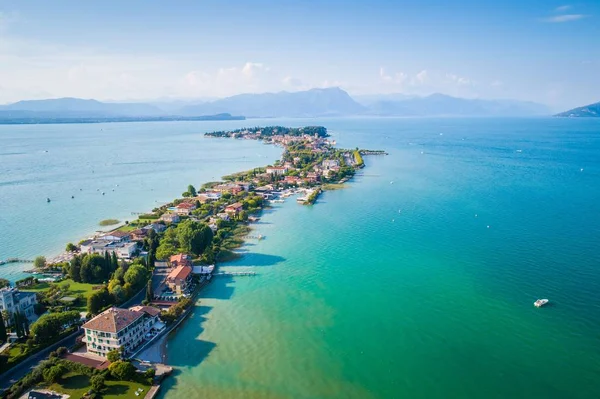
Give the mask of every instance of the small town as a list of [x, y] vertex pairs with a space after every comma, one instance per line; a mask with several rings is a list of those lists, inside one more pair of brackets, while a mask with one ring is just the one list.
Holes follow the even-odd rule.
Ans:
[[[364, 164], [362, 155], [384, 155], [383, 151], [336, 149], [325, 128], [316, 126], [300, 128], [268, 127], [206, 133], [207, 137], [257, 140], [283, 147], [283, 156], [272, 165], [224, 176], [222, 181], [205, 183], [198, 190], [190, 184], [180, 198], [124, 223], [110, 231], [96, 234], [75, 244], [67, 244], [65, 252], [52, 259], [36, 258], [30, 277], [15, 282], [14, 287], [6, 280], [1, 281], [0, 298], [0, 368], [3, 394], [5, 398], [114, 397], [135, 397], [154, 398], [160, 387], [160, 381], [173, 370], [166, 363], [164, 347], [168, 334], [174, 331], [192, 310], [195, 296], [211, 279], [228, 273], [216, 272], [216, 265], [240, 256], [234, 251], [247, 239], [265, 239], [251, 234], [251, 224], [259, 221], [261, 210], [294, 195], [298, 204], [312, 205], [324, 190], [341, 188]], [[116, 393], [115, 385], [127, 385], [125, 392]], [[253, 276], [252, 271], [240, 275]]]

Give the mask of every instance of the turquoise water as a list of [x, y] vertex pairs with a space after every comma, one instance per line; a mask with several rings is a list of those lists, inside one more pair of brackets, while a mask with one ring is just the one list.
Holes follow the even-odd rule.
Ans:
[[[163, 398], [172, 399], [195, 397], [218, 398], [508, 398], [587, 398], [600, 397], [599, 288], [599, 262], [600, 128], [599, 121], [561, 120], [375, 120], [331, 121], [326, 125], [336, 132], [341, 145], [387, 149], [389, 157], [368, 157], [367, 166], [346, 190], [325, 193], [315, 207], [302, 207], [290, 201], [265, 215], [256, 230], [268, 238], [263, 241], [250, 243], [242, 249], [244, 256], [223, 269], [257, 271], [259, 276], [215, 280], [203, 294], [193, 318], [169, 341], [168, 359], [178, 370], [174, 378], [167, 380]], [[539, 297], [551, 298], [551, 305], [537, 310], [532, 302]]]
[[[177, 370], [165, 383], [162, 398], [447, 398], [461, 397], [484, 398], [600, 398], [600, 337], [596, 329], [600, 320], [600, 256], [596, 248], [600, 238], [600, 121], [549, 119], [328, 119], [316, 120], [221, 122], [219, 128], [274, 123], [285, 125], [325, 124], [341, 146], [386, 149], [390, 156], [365, 158], [367, 165], [345, 190], [325, 193], [314, 207], [303, 207], [290, 200], [265, 213], [255, 230], [268, 238], [244, 245], [241, 258], [222, 268], [226, 270], [255, 270], [258, 277], [216, 278], [204, 292], [193, 314], [168, 343], [168, 360]], [[51, 249], [94, 229], [100, 219], [127, 216], [129, 212], [146, 209], [181, 192], [189, 182], [199, 183], [226, 172], [258, 166], [278, 157], [280, 149], [245, 141], [210, 141], [197, 134], [215, 127], [186, 123], [22, 127], [24, 136], [11, 127], [0, 127], [0, 169], [0, 257], [38, 254], [30, 247]], [[71, 206], [70, 191], [85, 183], [91, 185], [85, 208]], [[93, 169], [105, 177], [96, 183], [85, 163], [106, 166]], [[541, 297], [551, 298], [551, 305], [537, 310], [531, 303]], [[94, 189], [117, 185], [119, 189], [97, 198]], [[127, 157], [143, 163], [138, 166], [118, 166]], [[56, 150], [64, 161], [43, 163]], [[39, 216], [26, 226], [19, 222], [31, 213]], [[57, 215], [46, 210], [62, 204]], [[58, 198], [50, 204], [42, 203], [46, 197]], [[69, 188], [50, 192], [57, 185]], [[110, 139], [100, 142], [111, 129]]]
[[[124, 221], [135, 218], [131, 212], [145, 212], [178, 196], [191, 184], [199, 185], [204, 182], [217, 179], [222, 175], [272, 162], [280, 156], [280, 149], [249, 141], [209, 139], [202, 137], [204, 132], [218, 129], [244, 126], [244, 121], [220, 122], [129, 123], [46, 125], [0, 125], [0, 259], [16, 257], [30, 259], [38, 255], [53, 256], [63, 251], [66, 243], [72, 241], [76, 242], [103, 228], [97, 224], [103, 219], [114, 218]], [[25, 276], [21, 271], [31, 265], [9, 264], [0, 267], [0, 277], [16, 280]]]

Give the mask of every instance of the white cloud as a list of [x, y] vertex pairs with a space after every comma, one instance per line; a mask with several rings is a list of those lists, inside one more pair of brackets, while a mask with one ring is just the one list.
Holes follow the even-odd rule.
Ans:
[[570, 5], [561, 5], [563, 6], [556, 7], [554, 11], [557, 12], [563, 12], [567, 11], [573, 7]]
[[500, 87], [504, 85], [503, 81], [495, 80], [490, 83], [490, 86], [495, 87]]
[[398, 72], [393, 74], [386, 72], [385, 68], [380, 68], [379, 73], [380, 84], [375, 90], [384, 93], [400, 93], [418, 95], [428, 95], [436, 92], [440, 92], [452, 95], [472, 97], [478, 95], [475, 90], [477, 83], [470, 78], [452, 73], [443, 73], [439, 71], [424, 69], [413, 75], [410, 75], [404, 72]]
[[547, 18], [546, 17], [543, 21], [551, 23], [561, 23], [574, 21], [582, 19], [588, 16], [581, 14], [562, 14], [564, 15], [559, 15]]

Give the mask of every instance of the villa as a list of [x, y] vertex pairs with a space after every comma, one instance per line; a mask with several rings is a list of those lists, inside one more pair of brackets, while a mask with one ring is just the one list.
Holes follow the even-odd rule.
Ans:
[[97, 240], [109, 241], [114, 242], [125, 242], [129, 241], [130, 237], [129, 233], [128, 233], [121, 231], [115, 231], [102, 235], [97, 238]]
[[169, 274], [166, 279], [166, 285], [174, 292], [179, 295], [183, 294], [192, 282], [192, 267], [187, 265], [182, 265], [174, 268]]
[[179, 215], [188, 215], [192, 212], [191, 211], [196, 209], [196, 205], [192, 203], [188, 202], [182, 202], [175, 207], [175, 213]]
[[131, 240], [136, 241], [142, 241], [147, 237], [148, 233], [149, 230], [143, 229], [137, 229], [132, 231], [131, 230], [130, 237], [131, 235]]
[[153, 223], [141, 228], [144, 230], [153, 230], [157, 233], [164, 232], [162, 231], [166, 230], [166, 226], [164, 224], [158, 223]]
[[168, 223], [176, 224], [180, 221], [180, 217], [176, 214], [166, 213], [162, 215], [161, 214], [160, 220], [165, 222]]
[[243, 205], [242, 204], [238, 202], [227, 206], [225, 208], [225, 212], [229, 214], [233, 214], [236, 215], [240, 213], [243, 209]]
[[[6, 287], [1, 289], [0, 290], [0, 311], [6, 310], [11, 316], [17, 311], [24, 315], [31, 320], [35, 318], [34, 305], [37, 304], [36, 292], [23, 292], [18, 290], [17, 288]], [[5, 321], [8, 325], [12, 322], [9, 320], [5, 320]]]
[[281, 176], [285, 174], [288, 170], [288, 168], [283, 166], [281, 167], [267, 167], [266, 169], [266, 173], [272, 175]]
[[85, 331], [85, 337], [83, 341], [87, 346], [87, 352], [106, 358], [108, 352], [114, 350], [118, 350], [123, 346], [125, 355], [130, 355], [142, 344], [145, 336], [149, 331], [147, 322], [148, 316], [146, 312], [111, 307], [84, 324], [82, 327]]
[[191, 266], [191, 263], [192, 264], [190, 255], [189, 255], [183, 253], [179, 253], [181, 254], [172, 255], [169, 260], [171, 267], [183, 266], [184, 265]]
[[130, 242], [128, 238], [127, 240], [113, 242], [104, 240], [86, 240], [80, 243], [80, 249], [82, 254], [84, 253], [91, 254], [93, 253], [102, 255], [107, 252], [110, 253], [115, 253], [118, 258], [123, 259], [130, 259], [138, 250], [137, 242]]

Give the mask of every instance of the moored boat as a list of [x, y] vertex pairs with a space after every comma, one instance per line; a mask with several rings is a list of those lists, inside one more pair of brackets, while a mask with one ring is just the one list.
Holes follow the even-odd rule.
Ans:
[[534, 302], [534, 306], [539, 307], [541, 307], [547, 304], [550, 301], [547, 299], [539, 299]]

